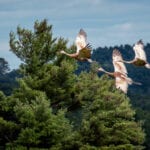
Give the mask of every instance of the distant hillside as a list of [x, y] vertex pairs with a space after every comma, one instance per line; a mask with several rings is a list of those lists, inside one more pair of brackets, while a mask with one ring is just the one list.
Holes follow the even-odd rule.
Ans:
[[11, 95], [12, 92], [14, 88], [16, 88], [18, 86], [17, 81], [16, 79], [20, 77], [20, 76], [17, 70], [11, 70], [13, 71], [4, 74], [0, 74], [0, 91], [3, 91], [5, 95]]

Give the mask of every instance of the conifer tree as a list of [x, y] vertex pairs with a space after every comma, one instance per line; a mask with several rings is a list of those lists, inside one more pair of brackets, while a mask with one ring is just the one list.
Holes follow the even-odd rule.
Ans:
[[120, 150], [122, 149], [127, 150], [131, 149], [132, 150], [139, 150], [144, 149], [142, 145], [144, 141], [144, 133], [141, 127], [141, 124], [135, 121], [135, 112], [131, 106], [129, 98], [122, 92], [115, 88], [113, 80], [110, 80], [105, 74], [103, 77], [99, 78], [92, 72], [88, 74], [84, 73], [83, 72], [80, 76], [78, 84], [78, 93], [77, 97], [79, 101], [83, 104], [83, 113], [80, 130], [81, 142], [83, 145], [79, 148], [83, 149], [90, 149], [97, 150], [95, 149], [110, 150]]
[[[115, 83], [106, 76], [99, 78], [96, 71], [97, 66], [93, 66], [90, 73], [83, 72], [77, 77], [74, 73], [76, 66], [75, 61], [63, 56], [59, 55], [59, 49], [67, 49], [67, 41], [62, 38], [53, 38], [52, 33], [52, 26], [48, 24], [46, 19], [41, 22], [36, 21], [34, 25], [34, 30], [29, 30], [18, 27], [17, 30], [17, 35], [13, 32], [10, 33], [10, 43], [11, 51], [23, 61], [20, 67], [23, 78], [19, 80], [19, 86], [13, 93], [10, 98], [8, 110], [12, 113], [12, 123], [16, 123], [18, 128], [13, 143], [26, 146], [29, 150], [30, 147], [44, 147], [52, 149], [64, 150], [85, 149], [119, 150], [122, 149], [141, 150], [144, 139], [144, 134], [141, 128], [140, 124], [136, 123], [134, 117], [135, 113], [131, 106], [130, 101], [127, 96], [119, 91], [112, 85]], [[73, 121], [76, 132], [72, 131], [72, 126], [66, 117], [73, 117], [73, 110], [75, 118]], [[68, 110], [67, 114], [60, 109], [64, 108]]]
[[10, 143], [12, 145], [14, 140], [15, 140], [17, 132], [18, 132], [18, 126], [15, 121], [15, 116], [14, 118], [13, 114], [11, 110], [11, 106], [10, 103], [9, 98], [7, 98], [1, 91], [0, 94], [0, 149], [5, 149], [7, 144]]
[[60, 150], [64, 147], [70, 147], [75, 135], [72, 130], [72, 126], [69, 121], [65, 116], [65, 110], [60, 110], [56, 113], [54, 113], [50, 105], [50, 102], [44, 92], [34, 90], [27, 86], [24, 80], [20, 79], [19, 83], [20, 87], [14, 91], [14, 93], [7, 99], [1, 92], [0, 95], [0, 144], [4, 149], [7, 146], [13, 149], [19, 150], [21, 145], [29, 149], [33, 147], [45, 148], [56, 149]]
[[66, 45], [67, 41], [62, 38], [54, 38], [52, 32], [52, 25], [48, 25], [48, 24], [47, 20], [44, 20], [40, 22], [36, 21], [34, 25], [34, 31], [22, 28], [18, 26], [17, 31], [17, 35], [13, 32], [10, 33], [10, 43], [11, 51], [23, 62], [20, 67], [20, 69], [25, 78], [24, 81], [25, 79], [26, 84], [33, 89], [42, 91], [46, 92], [46, 94], [51, 101], [51, 105], [56, 106], [58, 106], [62, 101], [62, 99], [66, 99], [66, 103], [70, 103], [71, 101], [71, 95], [73, 91], [73, 83], [75, 79], [75, 76], [74, 71], [76, 67], [75, 63], [71, 60], [66, 57], [66, 59], [61, 55], [59, 53], [61, 49], [67, 49]]
[[56, 147], [61, 149], [62, 145], [61, 144], [66, 141], [68, 141], [69, 136], [73, 135], [72, 134], [72, 128], [69, 122], [65, 117], [64, 111], [60, 110], [57, 114], [53, 114], [52, 110], [50, 107], [50, 101], [49, 101], [44, 93], [39, 91], [33, 90], [25, 84], [26, 83], [22, 80], [20, 84], [20, 88], [14, 93], [13, 98], [16, 99], [16, 103], [14, 107], [14, 111], [17, 119], [18, 120], [18, 124], [20, 128], [20, 131], [15, 142], [16, 144], [23, 145], [29, 148], [32, 147], [41, 147], [52, 148], [56, 148]]
[[20, 71], [24, 77], [19, 80], [19, 87], [15, 90], [11, 96], [12, 101], [16, 101], [12, 105], [12, 110], [16, 117], [17, 123], [19, 130], [14, 141], [16, 145], [25, 145], [28, 149], [31, 147], [45, 147], [53, 149], [62, 149], [62, 146], [68, 145], [70, 147], [68, 144], [73, 137], [72, 126], [66, 118], [64, 110], [59, 110], [59, 108], [65, 108], [72, 103], [71, 99], [74, 88], [75, 75], [74, 72], [76, 66], [74, 62], [70, 63], [71, 61], [67, 58], [63, 60], [63, 56], [59, 55], [59, 50], [63, 48], [66, 49], [67, 41], [61, 38], [57, 39], [52, 37], [52, 26], [47, 25], [47, 20], [44, 20], [41, 22], [36, 21], [34, 27], [34, 31], [29, 30], [18, 27], [17, 30], [17, 38], [14, 32], [10, 32], [10, 44], [11, 50], [23, 62], [20, 67]]

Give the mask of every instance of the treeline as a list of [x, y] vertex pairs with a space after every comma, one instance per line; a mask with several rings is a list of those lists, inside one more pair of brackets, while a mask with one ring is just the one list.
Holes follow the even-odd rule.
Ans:
[[13, 70], [4, 74], [0, 74], [0, 91], [3, 91], [5, 95], [9, 96], [9, 94], [10, 96], [12, 92], [16, 87], [17, 89], [18, 83], [17, 82], [17, 78], [20, 78], [21, 76], [18, 71], [19, 70]]
[[67, 47], [67, 41], [62, 38], [54, 38], [52, 32], [52, 26], [48, 24], [46, 20], [40, 22], [36, 21], [34, 25], [34, 30], [30, 30], [18, 27], [16, 32], [10, 32], [10, 47], [12, 52], [23, 62], [17, 72], [5, 72], [3, 75], [9, 78], [9, 75], [13, 74], [10, 78], [14, 79], [17, 78], [17, 82], [12, 82], [12, 80], [8, 80], [12, 87], [9, 92], [3, 88], [0, 94], [0, 149], [26, 149], [39, 148], [41, 149], [48, 148], [52, 150], [120, 150], [142, 150], [146, 145], [148, 147], [147, 139], [145, 140], [144, 128], [148, 129], [142, 121], [142, 114], [136, 113], [131, 104], [131, 100], [137, 110], [142, 112], [144, 117], [144, 109], [138, 106], [140, 105], [133, 99], [138, 97], [135, 95], [131, 96], [135, 89], [131, 90], [131, 95], [126, 95], [114, 87], [114, 80], [105, 75], [98, 74], [97, 69], [98, 65], [101, 65], [107, 69], [112, 69], [111, 62], [111, 56], [112, 50], [108, 48], [103, 48], [107, 50], [95, 49], [92, 58], [100, 64], [94, 63], [90, 64], [86, 63], [77, 63], [77, 61], [70, 58], [59, 53], [60, 48], [70, 52], [75, 51], [75, 46]]

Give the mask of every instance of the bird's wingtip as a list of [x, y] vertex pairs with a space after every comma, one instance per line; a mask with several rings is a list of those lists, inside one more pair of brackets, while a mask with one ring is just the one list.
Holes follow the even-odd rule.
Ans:
[[84, 31], [84, 29], [82, 28], [80, 28], [80, 31]]
[[141, 39], [136, 43], [139, 44], [144, 44], [142, 39]]
[[84, 29], [82, 28], [80, 28], [79, 34], [82, 35], [87, 36], [87, 35]]

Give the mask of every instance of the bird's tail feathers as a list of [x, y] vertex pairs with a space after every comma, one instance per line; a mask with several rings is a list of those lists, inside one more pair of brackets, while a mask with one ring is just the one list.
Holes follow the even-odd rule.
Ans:
[[133, 63], [132, 59], [131, 61], [121, 60], [119, 61], [125, 63], [129, 64]]

